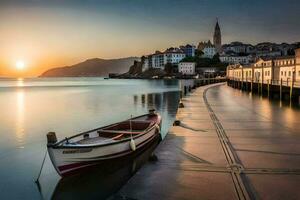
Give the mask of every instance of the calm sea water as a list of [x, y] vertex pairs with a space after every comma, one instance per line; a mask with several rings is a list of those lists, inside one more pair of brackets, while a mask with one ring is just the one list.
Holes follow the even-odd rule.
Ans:
[[[162, 135], [165, 136], [174, 119], [179, 99], [179, 82], [175, 80], [105, 80], [101, 78], [36, 78], [32, 79], [0, 79], [0, 195], [0, 199], [37, 199], [42, 198], [34, 182], [38, 174], [46, 148], [46, 132], [55, 131], [59, 139], [84, 131], [130, 118], [130, 114], [134, 116], [144, 114], [151, 108], [155, 108], [163, 117]], [[97, 190], [92, 192], [95, 197], [106, 197], [115, 190], [114, 184], [119, 186], [129, 178], [131, 174], [126, 173], [125, 179], [115, 180], [134, 166], [134, 172], [137, 168], [137, 161], [125, 165], [112, 172], [99, 175], [99, 179], [83, 180], [83, 184], [77, 180], [60, 182], [60, 178], [56, 173], [47, 156], [40, 180], [43, 198], [47, 199], [52, 198], [71, 197], [67, 195], [80, 191], [83, 195], [96, 185]], [[109, 181], [113, 186], [109, 188], [102, 188], [97, 185], [101, 179], [104, 184]], [[78, 188], [86, 188], [81, 190]]]

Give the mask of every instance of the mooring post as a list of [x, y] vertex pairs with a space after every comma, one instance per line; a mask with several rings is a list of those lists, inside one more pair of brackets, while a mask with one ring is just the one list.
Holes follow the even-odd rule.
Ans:
[[[294, 78], [292, 78], [290, 89], [290, 103], [292, 103], [293, 90], [294, 82]], [[293, 72], [293, 74], [294, 74], [294, 73]]]
[[280, 101], [282, 101], [282, 77], [280, 80]]
[[270, 87], [269, 80], [267, 80], [267, 86], [268, 94], [268, 98], [270, 98]]
[[253, 79], [251, 77], [251, 94], [253, 94]]
[[261, 89], [261, 95], [263, 95], [263, 80], [262, 78], [261, 86], [260, 91]]
[[259, 80], [257, 84], [258, 95], [259, 95], [260, 89], [260, 85]]

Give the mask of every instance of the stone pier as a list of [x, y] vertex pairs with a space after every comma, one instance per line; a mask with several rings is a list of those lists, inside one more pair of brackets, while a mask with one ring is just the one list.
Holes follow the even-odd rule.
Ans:
[[[261, 115], [259, 111], [252, 109], [251, 99], [236, 103], [229, 94], [235, 91], [222, 83], [199, 87], [181, 100], [185, 108], [178, 108], [177, 119], [181, 121], [180, 126], [173, 126], [166, 137], [155, 151], [159, 161], [147, 163], [130, 179], [112, 199], [136, 199], [140, 200], [167, 199], [229, 199], [300, 199], [300, 126], [293, 130], [277, 122], [275, 118], [271, 119]], [[243, 102], [250, 105], [244, 106]]]

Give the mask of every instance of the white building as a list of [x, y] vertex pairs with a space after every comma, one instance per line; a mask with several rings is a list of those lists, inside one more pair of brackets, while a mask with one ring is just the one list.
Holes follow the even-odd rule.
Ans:
[[143, 70], [145, 70], [151, 68], [161, 69], [163, 70], [166, 64], [169, 63], [173, 65], [178, 65], [178, 64], [182, 59], [186, 57], [185, 53], [181, 50], [178, 48], [174, 48], [172, 47], [163, 52], [157, 51], [153, 54], [146, 56], [145, 61], [143, 64]]
[[166, 58], [164, 54], [161, 52], [157, 51], [153, 54], [152, 55], [152, 68], [164, 69], [164, 65], [166, 64]]
[[237, 63], [244, 64], [248, 64], [252, 62], [253, 61], [253, 57], [250, 55], [245, 56], [233, 55], [227, 55], [223, 54], [225, 55], [221, 55], [219, 58], [221, 62], [225, 62], [231, 64], [239, 64]]
[[195, 64], [196, 66], [195, 62], [180, 62], [178, 65], [178, 72], [183, 74], [184, 75], [194, 75], [195, 73]]
[[178, 48], [174, 48], [172, 47], [168, 49], [163, 53], [166, 58], [166, 60], [165, 64], [168, 63], [172, 63], [170, 64], [176, 65], [184, 58], [186, 57], [185, 53], [180, 49]]
[[205, 48], [202, 50], [204, 54], [203, 53], [203, 57], [209, 58], [213, 58], [213, 57], [216, 53], [216, 48], [212, 45], [210, 46], [203, 47]]

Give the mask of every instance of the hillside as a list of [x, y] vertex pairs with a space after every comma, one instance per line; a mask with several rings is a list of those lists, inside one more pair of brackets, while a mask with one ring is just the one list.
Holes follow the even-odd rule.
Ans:
[[97, 58], [89, 59], [85, 61], [71, 66], [59, 67], [50, 69], [41, 74], [40, 77], [82, 77], [103, 76], [108, 76], [109, 73], [124, 73], [128, 71], [130, 66], [134, 63], [134, 60], [138, 60], [140, 58], [134, 57], [127, 57], [129, 58], [111, 59], [101, 59]]

